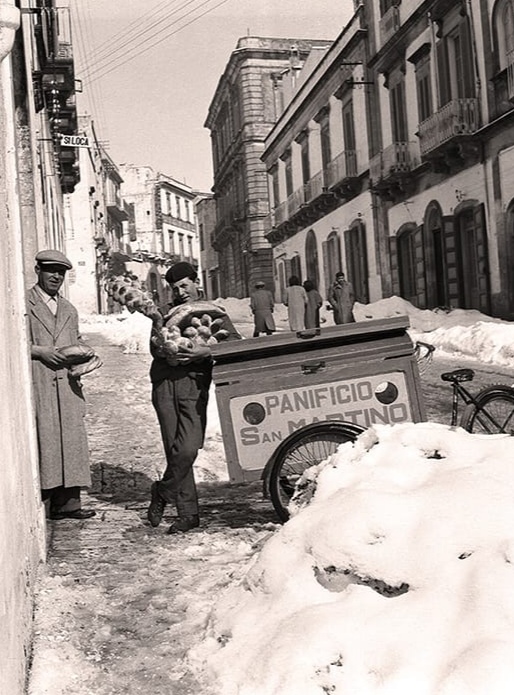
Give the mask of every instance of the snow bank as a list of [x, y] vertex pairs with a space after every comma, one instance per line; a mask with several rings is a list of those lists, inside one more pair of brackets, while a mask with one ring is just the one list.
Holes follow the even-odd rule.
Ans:
[[511, 693], [514, 682], [514, 472], [514, 439], [503, 435], [475, 436], [437, 424], [380, 426], [366, 432], [355, 444], [344, 444], [333, 458], [309, 473], [314, 494], [308, 506], [297, 500], [295, 516], [269, 540], [240, 585], [226, 592], [214, 608], [204, 642], [189, 655], [196, 669], [208, 668], [217, 681], [217, 691], [226, 695], [317, 695], [321, 693], [363, 695], [455, 695]]

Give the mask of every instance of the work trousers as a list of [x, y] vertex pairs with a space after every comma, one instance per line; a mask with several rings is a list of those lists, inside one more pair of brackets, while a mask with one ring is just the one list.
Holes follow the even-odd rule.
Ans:
[[198, 515], [198, 500], [193, 471], [193, 465], [199, 450], [203, 445], [206, 423], [207, 406], [209, 391], [210, 377], [204, 374], [184, 375], [177, 380], [167, 379], [153, 384], [152, 401], [158, 417], [167, 464], [162, 480], [157, 482], [157, 491], [166, 502], [175, 504], [179, 516]]

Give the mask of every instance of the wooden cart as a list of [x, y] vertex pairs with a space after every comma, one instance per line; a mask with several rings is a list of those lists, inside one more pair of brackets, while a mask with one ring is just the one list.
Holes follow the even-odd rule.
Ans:
[[281, 520], [288, 519], [287, 506], [296, 482], [305, 469], [326, 459], [343, 442], [352, 441], [367, 428], [375, 424], [392, 424], [410, 421], [417, 422], [425, 419], [414, 346], [407, 332], [410, 323], [407, 316], [360, 322], [295, 333], [287, 332], [264, 337], [221, 343], [213, 347], [214, 368], [213, 377], [230, 480], [238, 483], [263, 478], [265, 494], [269, 494]]

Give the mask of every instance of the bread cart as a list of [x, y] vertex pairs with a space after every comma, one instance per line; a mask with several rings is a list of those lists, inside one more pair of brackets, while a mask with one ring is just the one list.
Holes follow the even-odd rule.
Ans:
[[288, 518], [287, 506], [297, 481], [305, 469], [326, 459], [343, 442], [352, 441], [367, 428], [375, 424], [392, 424], [410, 421], [416, 422], [425, 420], [415, 348], [407, 332], [409, 317], [401, 317], [360, 322], [294, 333], [290, 332], [214, 345], [212, 351], [214, 360], [213, 377], [230, 480], [237, 483], [263, 479], [265, 495], [269, 495], [281, 521]]

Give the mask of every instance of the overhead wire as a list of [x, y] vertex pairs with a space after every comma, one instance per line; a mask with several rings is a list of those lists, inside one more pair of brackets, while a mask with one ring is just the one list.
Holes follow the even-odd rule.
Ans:
[[[95, 69], [90, 71], [87, 77], [88, 80], [101, 78], [147, 52], [164, 41], [216, 9], [230, 0], [222, 0], [213, 6], [208, 8], [204, 11], [173, 31], [166, 34], [158, 40], [146, 45], [154, 38], [173, 26], [190, 16], [196, 11], [209, 4], [213, 0], [203, 0], [199, 5], [172, 22], [168, 24], [153, 35], [149, 37], [129, 51], [136, 51], [127, 57], [125, 51], [125, 55], [114, 59], [114, 63], [122, 58], [122, 62], [115, 65], [111, 65], [99, 66]], [[190, 0], [185, 4], [189, 4], [195, 0]]]
[[[150, 12], [146, 12], [143, 18], [139, 16], [112, 36], [98, 44], [95, 48], [96, 60], [105, 52], [113, 48], [121, 40], [134, 33], [138, 33], [142, 24], [146, 23], [151, 17], [157, 14], [162, 7], [169, 6], [169, 0], [161, 0]], [[80, 70], [88, 69], [87, 57], [85, 54], [84, 59], [84, 66], [80, 66]]]
[[[84, 73], [90, 73], [106, 62], [114, 55], [122, 53], [124, 48], [138, 41], [146, 34], [156, 28], [175, 14], [197, 0], [187, 0], [183, 4], [170, 11], [170, 7], [168, 2], [168, 11], [161, 17], [147, 26], [143, 29], [141, 28], [149, 18], [145, 17], [145, 22], [139, 24], [139, 27], [136, 32], [132, 31], [125, 37], [127, 40], [115, 47], [113, 46], [103, 50], [104, 54], [95, 61], [85, 66]], [[160, 29], [163, 31], [173, 24], [173, 22]], [[175, 5], [181, 0], [176, 0], [171, 6]], [[145, 40], [151, 40], [154, 36], [150, 36]], [[156, 31], [154, 35], [160, 33]], [[129, 36], [131, 32], [134, 36]]]

